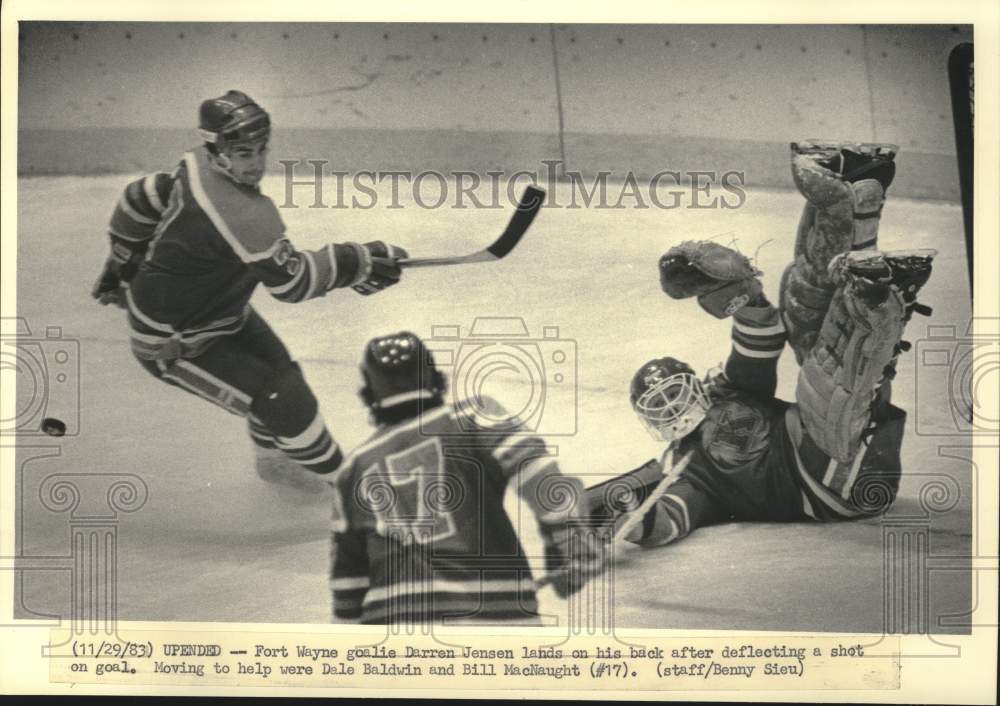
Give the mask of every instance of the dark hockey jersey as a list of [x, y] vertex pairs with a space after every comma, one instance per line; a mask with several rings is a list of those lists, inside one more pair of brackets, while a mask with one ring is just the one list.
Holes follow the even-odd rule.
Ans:
[[[410, 421], [379, 429], [373, 438], [354, 451], [336, 474], [332, 535], [331, 580], [334, 617], [370, 623], [446, 621], [479, 622], [515, 621], [537, 623], [537, 603], [532, 575], [516, 529], [502, 506], [505, 490], [511, 482], [540, 521], [557, 522], [538, 500], [557, 490], [550, 486], [565, 480], [544, 441], [512, 423], [492, 427], [473, 415], [471, 405], [441, 405]], [[491, 420], [503, 419], [503, 412], [488, 414]], [[479, 400], [479, 410], [486, 403], [499, 410], [495, 403]]]
[[[867, 455], [861, 452], [852, 464], [838, 463], [819, 450], [802, 429], [797, 406], [776, 398], [777, 363], [787, 337], [777, 310], [769, 305], [761, 307], [746, 307], [735, 315], [732, 331], [732, 349], [723, 372], [712, 382], [710, 394], [712, 404], [699, 428], [679, 443], [675, 459], [692, 450], [692, 459], [683, 477], [731, 519], [777, 521], [849, 519], [865, 513], [850, 494]], [[676, 523], [679, 536], [691, 530], [684, 515], [695, 511], [678, 502]]]
[[336, 251], [333, 243], [316, 251], [298, 251], [285, 236], [285, 226], [273, 202], [256, 188], [240, 184], [214, 166], [206, 149], [201, 147], [189, 151], [172, 173], [156, 173], [130, 183], [114, 209], [109, 228], [114, 259], [119, 262], [128, 285], [127, 297], [134, 352], [144, 359], [195, 357], [218, 336], [240, 330], [246, 319], [249, 300], [258, 283], [263, 283], [275, 298], [291, 303], [323, 295], [332, 288], [350, 285], [358, 269], [358, 258], [353, 247]]

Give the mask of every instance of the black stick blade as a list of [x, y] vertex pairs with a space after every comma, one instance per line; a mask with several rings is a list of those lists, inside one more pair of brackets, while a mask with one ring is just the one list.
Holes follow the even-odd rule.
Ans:
[[521, 198], [516, 211], [501, 236], [491, 245], [486, 249], [489, 253], [498, 259], [505, 257], [519, 242], [534, 219], [544, 202], [545, 191], [532, 186], [528, 186]]

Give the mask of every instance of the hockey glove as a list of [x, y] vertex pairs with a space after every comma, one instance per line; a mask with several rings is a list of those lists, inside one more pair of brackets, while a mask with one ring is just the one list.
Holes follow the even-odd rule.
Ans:
[[359, 267], [359, 275], [357, 283], [352, 288], [362, 295], [371, 295], [395, 284], [400, 280], [401, 270], [396, 261], [408, 257], [408, 253], [401, 247], [389, 245], [381, 241], [373, 241], [360, 246], [364, 251]]
[[762, 286], [758, 278], [762, 273], [754, 267], [746, 257], [734, 250], [710, 241], [685, 241], [667, 251], [659, 261], [660, 280], [663, 291], [674, 299], [697, 297], [700, 307], [717, 318], [726, 318], [757, 298], [762, 293]]
[[604, 554], [601, 550], [602, 534], [594, 527], [576, 522], [572, 518], [562, 523], [541, 525], [541, 533], [544, 544], [546, 574], [558, 597], [565, 598], [580, 591], [590, 579], [601, 574], [605, 568], [602, 558]]
[[101, 305], [113, 304], [121, 308], [126, 308], [124, 285], [120, 275], [120, 265], [109, 256], [98, 279], [93, 286], [91, 294]]

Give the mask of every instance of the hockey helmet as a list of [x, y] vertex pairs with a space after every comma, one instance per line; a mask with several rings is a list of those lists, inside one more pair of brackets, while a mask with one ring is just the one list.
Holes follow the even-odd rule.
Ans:
[[363, 386], [359, 392], [365, 404], [375, 413], [408, 403], [439, 398], [444, 394], [446, 387], [444, 376], [436, 367], [431, 353], [415, 334], [405, 331], [371, 339], [366, 345], [361, 364]]
[[241, 91], [230, 90], [223, 96], [203, 101], [199, 111], [199, 133], [205, 142], [220, 150], [227, 146], [269, 139], [270, 133], [270, 121], [269, 114], [251, 98]]
[[695, 429], [705, 417], [710, 405], [710, 401], [702, 382], [687, 364], [670, 357], [663, 357], [648, 361], [633, 376], [630, 389], [630, 400], [633, 408], [642, 423], [657, 440], [671, 442], [682, 438]]

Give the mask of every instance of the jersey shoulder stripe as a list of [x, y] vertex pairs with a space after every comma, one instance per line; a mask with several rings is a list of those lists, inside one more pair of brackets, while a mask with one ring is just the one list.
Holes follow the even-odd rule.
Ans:
[[142, 181], [143, 190], [150, 205], [160, 216], [166, 208], [172, 186], [173, 181], [169, 174], [162, 172], [158, 172], [146, 176]]
[[272, 257], [283, 242], [285, 227], [274, 204], [268, 197], [249, 189], [241, 188], [211, 166], [204, 147], [186, 153], [184, 159], [192, 195], [218, 232], [242, 261], [250, 263]]
[[152, 206], [146, 193], [144, 185], [145, 178], [132, 181], [127, 187], [124, 194], [125, 207], [130, 216], [137, 217], [141, 217], [140, 222], [149, 222], [154, 223], [158, 221], [160, 212]]

